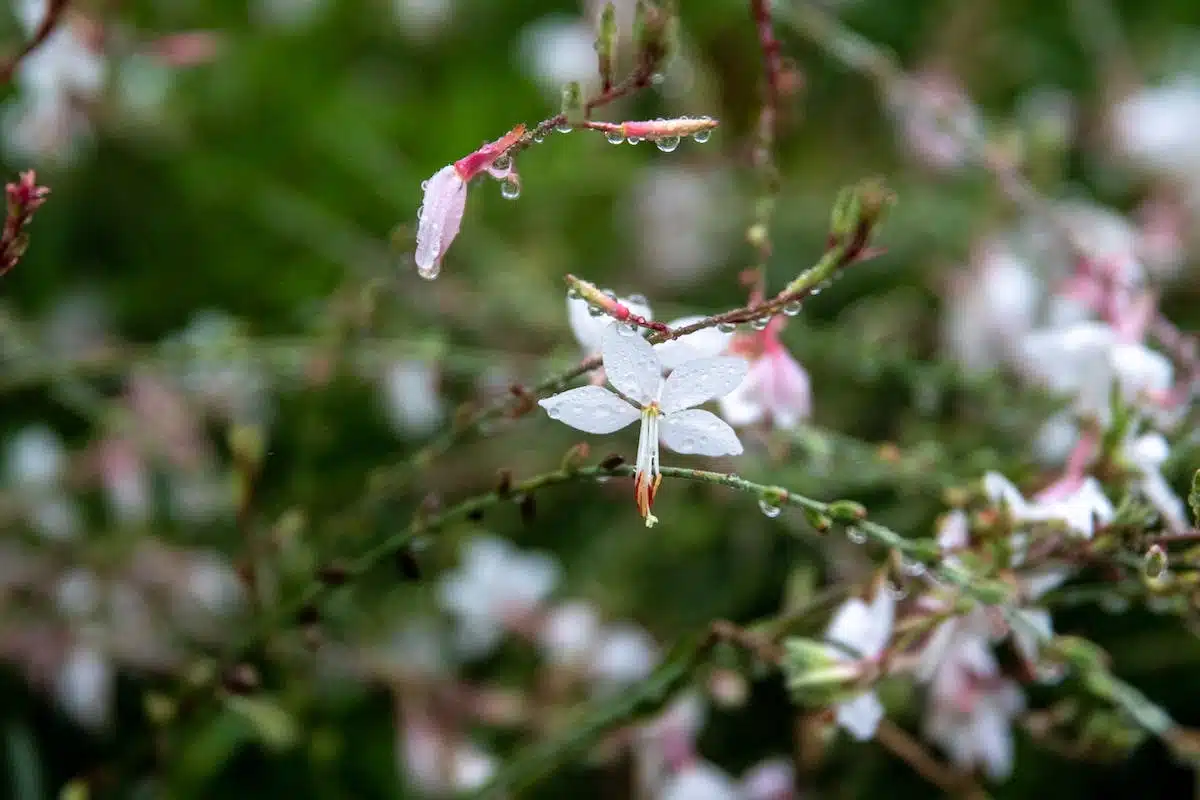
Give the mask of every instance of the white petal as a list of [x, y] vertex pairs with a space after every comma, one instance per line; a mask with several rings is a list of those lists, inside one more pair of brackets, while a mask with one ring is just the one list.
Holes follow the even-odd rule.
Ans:
[[610, 382], [616, 389], [635, 401], [644, 404], [657, 399], [662, 382], [662, 367], [651, 345], [641, 336], [622, 329], [620, 325], [610, 325], [604, 332], [602, 339], [603, 364]]
[[[590, 304], [585, 299], [567, 297], [568, 321], [574, 335], [586, 354], [600, 353], [604, 331], [614, 323], [613, 319], [606, 315], [593, 316], [589, 309]], [[620, 302], [627, 306], [633, 314], [652, 319], [652, 312], [648, 305], [630, 302], [627, 298], [620, 298]]]
[[941, 521], [937, 534], [937, 540], [940, 547], [943, 551], [957, 550], [966, 546], [969, 540], [969, 520], [967, 514], [959, 508], [946, 514]]
[[1138, 395], [1150, 392], [1163, 392], [1170, 388], [1173, 375], [1173, 365], [1164, 355], [1138, 344], [1121, 344], [1114, 347], [1111, 356], [1114, 370], [1127, 400], [1137, 399]]
[[596, 386], [583, 386], [538, 401], [549, 416], [579, 430], [595, 434], [607, 434], [620, 430], [639, 418], [640, 412], [605, 388]]
[[1145, 471], [1159, 468], [1169, 458], [1169, 446], [1165, 438], [1161, 434], [1151, 433], [1139, 437], [1126, 447], [1126, 453], [1136, 466]]
[[733, 391], [745, 378], [749, 368], [747, 361], [739, 357], [727, 356], [716, 356], [687, 362], [673, 371], [667, 379], [663, 388], [660, 405], [664, 413], [668, 415], [678, 411], [696, 406], [711, 399], [724, 396]]
[[867, 636], [863, 642], [864, 654], [873, 659], [880, 655], [891, 636], [894, 619], [896, 601], [892, 592], [885, 590], [878, 590], [869, 608], [870, 618], [870, 624]]
[[760, 421], [767, 410], [763, 401], [761, 383], [768, 375], [767, 371], [761, 367], [761, 359], [749, 369], [746, 376], [734, 390], [719, 399], [720, 413], [732, 426], [742, 426], [751, 425]]
[[661, 441], [677, 453], [711, 456], [737, 455], [743, 452], [743, 447], [734, 430], [726, 423], [711, 412], [693, 409], [662, 416], [660, 426]]
[[884, 715], [884, 710], [874, 691], [867, 691], [851, 700], [838, 705], [836, 713], [838, 724], [855, 738], [861, 741], [865, 741], [871, 739]]
[[1036, 664], [1038, 660], [1042, 642], [1053, 636], [1053, 626], [1050, 613], [1043, 609], [1025, 609], [1017, 609], [1013, 614], [1014, 618], [1012, 628], [1013, 642], [1021, 656], [1029, 663]]
[[[686, 362], [700, 358], [715, 356], [724, 352], [733, 334], [723, 332], [714, 326], [654, 346], [665, 369], [674, 369]], [[688, 316], [671, 321], [668, 325], [672, 330], [686, 327], [706, 318], [702, 316]]]
[[977, 755], [989, 777], [994, 780], [1006, 778], [1011, 772], [1013, 757], [1013, 740], [1009, 718], [998, 710], [990, 707], [986, 704], [981, 704], [974, 714], [972, 732], [974, 736]]
[[1014, 518], [1020, 519], [1024, 513], [1026, 504], [1019, 490], [1004, 476], [996, 472], [987, 472], [984, 477], [983, 482], [985, 492], [992, 503], [998, 505], [1007, 505]]
[[868, 605], [859, 598], [850, 598], [841, 605], [833, 617], [825, 633], [826, 640], [843, 648], [856, 657], [866, 656], [864, 643], [871, 638], [871, 615]]

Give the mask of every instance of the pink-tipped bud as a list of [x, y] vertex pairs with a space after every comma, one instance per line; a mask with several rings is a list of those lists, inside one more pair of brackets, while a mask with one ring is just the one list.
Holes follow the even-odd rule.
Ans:
[[635, 143], [642, 140], [663, 141], [676, 143], [682, 138], [693, 136], [698, 141], [705, 141], [709, 134], [719, 123], [711, 117], [681, 118], [652, 120], [648, 121], [630, 121], [619, 123], [596, 122], [590, 121], [585, 123], [586, 127], [605, 132], [614, 144], [626, 140]]
[[454, 165], [448, 165], [440, 170], [424, 184], [425, 193], [423, 203], [418, 215], [417, 245], [414, 257], [420, 276], [431, 281], [438, 276], [444, 256], [460, 229], [466, 201], [466, 184]]

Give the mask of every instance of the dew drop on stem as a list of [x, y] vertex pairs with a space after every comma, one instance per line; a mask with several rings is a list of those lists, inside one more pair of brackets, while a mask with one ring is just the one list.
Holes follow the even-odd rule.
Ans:
[[758, 502], [760, 511], [768, 518], [776, 518], [781, 515], [782, 509], [780, 506], [773, 503], [765, 498], [760, 498]]

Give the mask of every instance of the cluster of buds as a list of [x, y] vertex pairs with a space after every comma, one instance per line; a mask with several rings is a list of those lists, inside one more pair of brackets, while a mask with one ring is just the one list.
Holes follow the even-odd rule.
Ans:
[[20, 174], [18, 182], [6, 184], [7, 214], [2, 234], [0, 234], [0, 275], [7, 274], [20, 260], [28, 247], [28, 234], [25, 230], [34, 213], [44, 202], [50, 190], [46, 187], [37, 185], [34, 171], [30, 170]]

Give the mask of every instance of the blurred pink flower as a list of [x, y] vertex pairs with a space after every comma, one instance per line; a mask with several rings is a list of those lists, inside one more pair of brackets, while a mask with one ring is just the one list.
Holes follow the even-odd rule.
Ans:
[[749, 370], [737, 388], [719, 400], [722, 415], [732, 426], [744, 426], [767, 420], [779, 428], [792, 428], [812, 414], [811, 386], [808, 373], [790, 354], [777, 336], [784, 323], [783, 317], [775, 317], [764, 330], [736, 337], [730, 347], [730, 353], [742, 355], [751, 361]]

